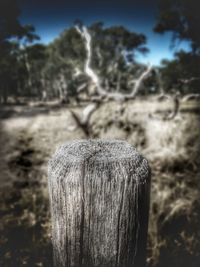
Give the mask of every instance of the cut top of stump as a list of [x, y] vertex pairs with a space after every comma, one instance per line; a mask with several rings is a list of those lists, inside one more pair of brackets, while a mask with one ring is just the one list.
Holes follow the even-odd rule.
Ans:
[[55, 177], [66, 170], [74, 166], [82, 168], [85, 165], [99, 166], [103, 169], [103, 165], [113, 167], [125, 168], [130, 175], [132, 173], [138, 177], [138, 182], [140, 183], [146, 182], [145, 180], [149, 177], [150, 171], [149, 165], [147, 160], [131, 145], [125, 141], [117, 140], [106, 140], [95, 139], [91, 140], [75, 140], [65, 143], [59, 147], [49, 162], [49, 173], [54, 173]]

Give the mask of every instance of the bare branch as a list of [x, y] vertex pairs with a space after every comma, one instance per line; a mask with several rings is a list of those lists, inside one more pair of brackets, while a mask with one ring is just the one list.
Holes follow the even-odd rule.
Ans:
[[80, 76], [82, 73], [82, 71], [77, 67], [75, 67], [75, 72], [73, 76], [76, 77]]
[[92, 82], [96, 85], [97, 93], [101, 96], [111, 100], [111, 99], [119, 101], [124, 101], [126, 100], [135, 98], [136, 95], [142, 83], [149, 75], [153, 67], [149, 65], [145, 71], [141, 74], [139, 78], [133, 81], [134, 85], [131, 93], [127, 94], [124, 94], [117, 92], [110, 93], [103, 89], [101, 86], [99, 78], [92, 68], [91, 67], [91, 60], [92, 56], [91, 45], [91, 36], [87, 28], [83, 25], [81, 29], [79, 26], [75, 26], [76, 29], [85, 41], [85, 46], [87, 53], [87, 57], [85, 65], [85, 73], [91, 78]]
[[171, 96], [167, 94], [165, 94], [164, 92], [160, 94], [156, 97], [156, 100], [160, 102], [161, 101], [166, 100], [170, 100], [171, 98]]
[[[150, 114], [149, 116], [156, 119], [169, 120], [170, 120], [174, 119], [177, 115], [180, 109], [180, 104], [179, 93], [175, 93], [174, 95], [166, 95], [164, 94], [160, 95], [164, 98], [161, 100], [166, 100], [164, 99], [171, 100], [173, 103], [173, 108], [166, 116], [166, 114], [163, 116], [157, 116], [153, 114]], [[158, 98], [157, 99], [158, 101]]]
[[82, 124], [88, 124], [89, 120], [90, 120], [91, 116], [99, 106], [99, 103], [92, 103], [87, 106], [86, 107], [83, 111], [82, 122]]
[[84, 83], [80, 85], [77, 89], [77, 93], [79, 93], [83, 91], [84, 91], [88, 84], [86, 83]]
[[146, 70], [146, 71], [143, 72], [140, 77], [136, 80], [135, 79], [135, 83], [132, 91], [130, 95], [131, 98], [135, 97], [135, 96], [137, 93], [143, 81], [148, 77], [149, 77], [150, 73], [152, 69], [152, 66], [149, 64]]
[[200, 80], [200, 77], [192, 77], [188, 79], [179, 79], [180, 82], [184, 84], [188, 84], [194, 81], [199, 80]]
[[180, 105], [179, 94], [177, 93], [172, 97], [173, 103], [173, 107], [174, 105], [172, 112], [164, 119], [166, 120], [170, 120], [174, 119], [177, 115], [179, 111], [180, 107]]
[[77, 127], [74, 127], [74, 130], [78, 127], [82, 129], [82, 130], [85, 134], [87, 137], [91, 136], [90, 121], [90, 119], [92, 115], [97, 109], [98, 108], [100, 103], [96, 102], [97, 103], [92, 103], [87, 106], [86, 107], [83, 111], [81, 117], [75, 112], [72, 110], [70, 110], [71, 115], [72, 115], [74, 120], [75, 120]]
[[200, 99], [200, 94], [187, 94], [189, 95], [185, 95], [182, 99], [183, 103], [184, 102], [192, 100]]

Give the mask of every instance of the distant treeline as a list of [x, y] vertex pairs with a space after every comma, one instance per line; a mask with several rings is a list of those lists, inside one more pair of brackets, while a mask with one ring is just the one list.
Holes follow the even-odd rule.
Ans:
[[[20, 11], [16, 1], [10, 0], [3, 0], [0, 4], [0, 98], [1, 102], [7, 102], [8, 98], [11, 97], [16, 100], [20, 97], [31, 97], [44, 100], [58, 98], [62, 101], [67, 101], [72, 97], [77, 97], [83, 88], [88, 94], [92, 94], [92, 85], [84, 71], [84, 66], [87, 55], [83, 39], [74, 27], [67, 28], [58, 38], [48, 45], [44, 45], [37, 42], [39, 38], [35, 32], [34, 26], [28, 25], [21, 25], [17, 19], [20, 15]], [[146, 80], [140, 94], [148, 94], [157, 93], [161, 91], [166, 92], [177, 90], [183, 94], [192, 93], [199, 93], [200, 85], [200, 36], [198, 27], [200, 24], [200, 16], [199, 9], [194, 8], [198, 5], [196, 0], [181, 0], [177, 2], [161, 0], [159, 8], [160, 12], [154, 31], [161, 33], [168, 31], [173, 32], [173, 44], [176, 45], [176, 41], [187, 40], [190, 44], [191, 50], [177, 52], [173, 60], [163, 60], [161, 66], [154, 69], [151, 76]], [[131, 90], [131, 81], [139, 76], [144, 67], [136, 61], [136, 53], [148, 53], [148, 49], [146, 45], [146, 38], [144, 34], [132, 32], [122, 26], [105, 27], [102, 22], [96, 22], [89, 26], [89, 31], [92, 38], [92, 66], [101, 79], [102, 86], [109, 91], [116, 91], [127, 92]]]

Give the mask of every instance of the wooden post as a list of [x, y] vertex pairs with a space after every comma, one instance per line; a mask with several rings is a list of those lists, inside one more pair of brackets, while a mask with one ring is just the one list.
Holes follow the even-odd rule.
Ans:
[[134, 149], [135, 148], [124, 141], [114, 140], [79, 140], [67, 143], [61, 146], [49, 162], [49, 187], [52, 221], [52, 237], [54, 257], [54, 266], [65, 267], [145, 267], [146, 257], [146, 248], [148, 221], [150, 182], [150, 169], [146, 159]]

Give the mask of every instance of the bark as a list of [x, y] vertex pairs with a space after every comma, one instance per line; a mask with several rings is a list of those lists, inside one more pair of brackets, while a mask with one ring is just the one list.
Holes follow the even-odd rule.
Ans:
[[146, 245], [148, 222], [149, 199], [150, 185], [150, 170], [146, 159], [141, 156], [133, 147], [124, 141], [100, 140], [79, 140], [64, 144], [57, 151], [50, 161], [49, 166], [49, 188], [52, 219], [52, 238], [54, 254], [54, 266], [69, 267], [144, 267], [146, 258]]
[[[31, 71], [31, 66], [29, 62], [28, 56], [26, 50], [24, 54], [25, 65], [27, 72], [28, 76], [27, 85], [28, 83], [28, 88], [30, 89], [32, 88], [32, 84]], [[26, 49], [25, 45], [24, 48], [25, 49]]]

